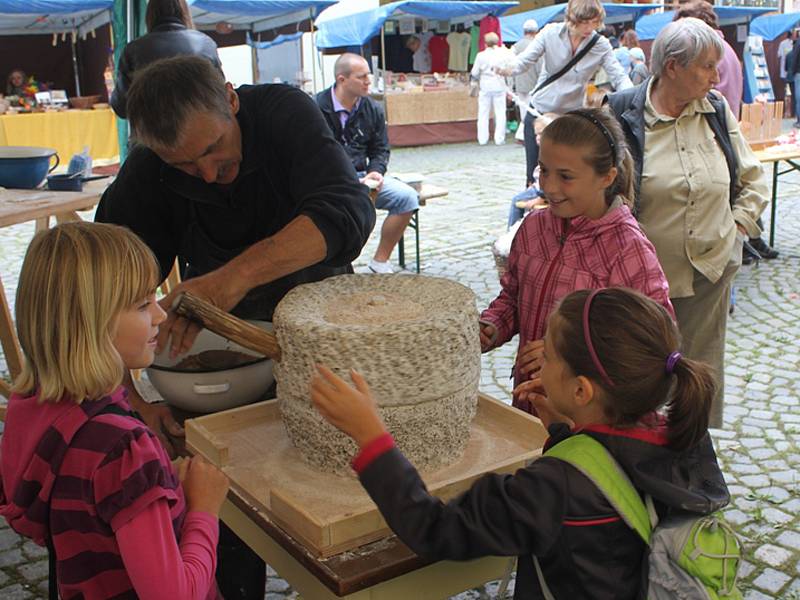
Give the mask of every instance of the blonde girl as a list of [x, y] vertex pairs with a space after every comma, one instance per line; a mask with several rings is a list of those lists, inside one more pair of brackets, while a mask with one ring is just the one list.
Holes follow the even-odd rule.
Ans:
[[214, 578], [218, 524], [217, 515], [227, 489], [227, 478], [215, 468], [197, 459], [184, 463], [178, 474], [155, 436], [130, 408], [121, 381], [126, 369], [146, 367], [153, 361], [158, 327], [166, 315], [154, 299], [160, 271], [152, 254], [139, 238], [120, 226], [72, 222], [35, 235], [27, 252], [20, 276], [16, 302], [16, 322], [25, 362], [10, 399], [0, 453], [0, 512], [15, 531], [50, 549], [60, 597], [92, 599], [133, 596], [151, 599], [217, 598]]

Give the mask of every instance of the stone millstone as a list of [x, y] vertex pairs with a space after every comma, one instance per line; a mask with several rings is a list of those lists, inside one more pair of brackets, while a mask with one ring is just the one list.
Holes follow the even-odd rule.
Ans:
[[349, 463], [358, 450], [354, 442], [325, 422], [310, 402], [309, 383], [318, 363], [324, 364], [350, 383], [349, 369], [353, 368], [364, 376], [377, 403], [381, 415], [399, 447], [417, 468], [430, 471], [458, 461], [469, 439], [471, 422], [476, 412], [480, 370], [480, 348], [475, 294], [463, 285], [442, 278], [372, 274], [366, 275], [344, 275], [296, 287], [285, 296], [274, 313], [274, 329], [283, 354], [275, 369], [280, 410], [289, 437], [308, 463], [329, 472], [350, 473]]

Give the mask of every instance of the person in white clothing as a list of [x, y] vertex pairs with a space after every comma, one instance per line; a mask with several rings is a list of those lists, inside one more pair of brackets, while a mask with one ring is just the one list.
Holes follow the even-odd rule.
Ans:
[[471, 79], [479, 82], [477, 134], [479, 144], [484, 145], [489, 141], [489, 123], [490, 117], [493, 111], [495, 122], [494, 141], [497, 146], [505, 143], [506, 129], [506, 98], [508, 90], [506, 79], [497, 73], [496, 69], [502, 68], [511, 53], [506, 48], [499, 45], [499, 38], [496, 33], [490, 32], [483, 37], [487, 48], [477, 54], [471, 73]]

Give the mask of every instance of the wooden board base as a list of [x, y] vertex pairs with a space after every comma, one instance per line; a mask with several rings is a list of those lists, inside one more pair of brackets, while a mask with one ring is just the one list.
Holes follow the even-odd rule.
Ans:
[[[292, 445], [282, 425], [276, 399], [189, 420], [185, 423], [187, 447], [221, 467], [231, 480], [231, 485], [290, 535], [304, 545], [315, 556], [328, 557], [385, 537], [391, 533], [376, 507], [354, 476], [343, 477], [320, 471], [304, 462], [300, 454]], [[548, 434], [539, 420], [482, 394], [466, 451], [458, 462], [446, 468], [422, 475], [431, 493], [445, 500], [454, 497], [469, 487], [475, 479], [488, 471], [512, 473], [539, 455]]]

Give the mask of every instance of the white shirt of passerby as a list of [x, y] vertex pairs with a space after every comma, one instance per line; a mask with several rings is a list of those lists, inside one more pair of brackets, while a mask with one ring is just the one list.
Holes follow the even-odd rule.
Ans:
[[430, 40], [434, 33], [426, 32], [417, 35], [420, 41], [420, 45], [413, 55], [413, 70], [419, 73], [431, 73], [431, 57], [428, 46]]
[[479, 81], [480, 91], [484, 93], [494, 93], [505, 92], [507, 88], [506, 78], [497, 73], [496, 69], [507, 68], [507, 64], [510, 57], [513, 57], [513, 53], [503, 46], [497, 46], [493, 47], [488, 47], [476, 55], [471, 74], [472, 79]]
[[[604, 68], [615, 90], [622, 90], [632, 87], [631, 81], [617, 59], [607, 38], [601, 36], [587, 54], [565, 74], [557, 80], [533, 94], [532, 104], [541, 113], [551, 112], [562, 113], [582, 107], [587, 83], [600, 67]], [[524, 52], [509, 61], [509, 68], [514, 76], [534, 66], [539, 59], [544, 58], [537, 86], [559, 71], [569, 62], [573, 55], [567, 23], [549, 23], [544, 27]], [[576, 49], [577, 54], [589, 41], [589, 36]]]

